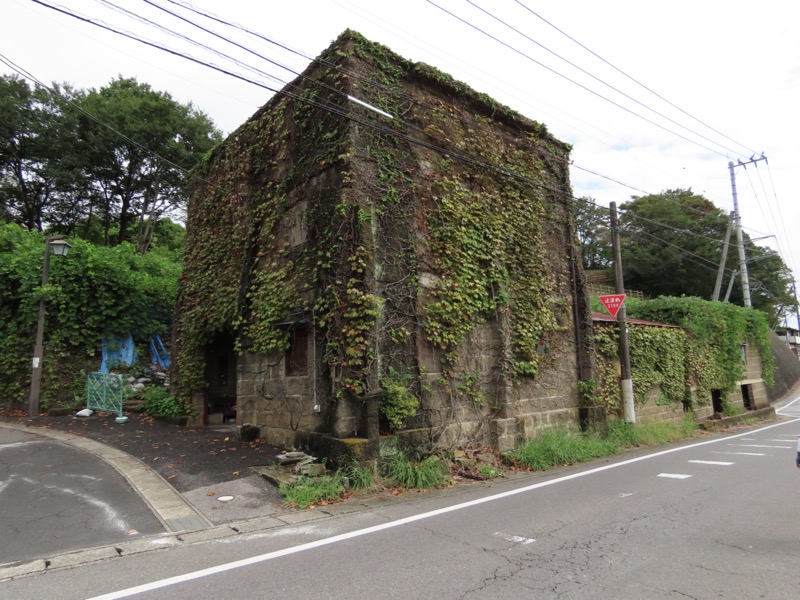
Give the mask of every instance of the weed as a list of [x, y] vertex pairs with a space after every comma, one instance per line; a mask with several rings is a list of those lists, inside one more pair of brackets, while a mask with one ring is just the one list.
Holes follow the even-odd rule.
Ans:
[[446, 486], [450, 481], [450, 468], [448, 463], [435, 456], [430, 456], [418, 461], [412, 461], [404, 451], [396, 447], [392, 451], [383, 453], [381, 474], [391, 482], [407, 489], [422, 489]]
[[375, 478], [372, 472], [357, 465], [353, 464], [341, 468], [337, 473], [342, 478], [347, 478], [349, 482], [349, 488], [355, 490], [373, 488]]
[[279, 492], [287, 504], [302, 509], [308, 508], [324, 501], [329, 502], [339, 500], [345, 492], [341, 476], [335, 474], [318, 477], [304, 477], [292, 483], [279, 485]]
[[478, 469], [478, 474], [481, 478], [486, 479], [493, 479], [501, 476], [503, 472], [490, 465], [481, 465]]

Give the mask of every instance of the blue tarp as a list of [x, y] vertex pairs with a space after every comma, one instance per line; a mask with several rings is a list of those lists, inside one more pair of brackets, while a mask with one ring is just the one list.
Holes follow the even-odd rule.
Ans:
[[128, 336], [121, 338], [102, 339], [102, 359], [100, 369], [100, 373], [108, 373], [110, 369], [115, 367], [120, 364], [126, 364], [131, 365], [135, 363], [136, 359], [135, 347], [133, 337], [129, 334]]
[[151, 338], [150, 343], [149, 343], [153, 358], [153, 362], [157, 364], [162, 368], [167, 368], [170, 364], [170, 360], [169, 353], [159, 336], [155, 336]]

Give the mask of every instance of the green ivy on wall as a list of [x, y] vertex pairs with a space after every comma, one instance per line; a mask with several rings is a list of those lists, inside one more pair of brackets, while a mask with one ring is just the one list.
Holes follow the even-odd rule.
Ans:
[[[630, 300], [626, 302], [628, 316], [678, 326], [682, 329], [629, 324], [629, 342], [634, 393], [638, 402], [645, 402], [651, 388], [660, 387], [665, 401], [691, 403], [696, 399], [703, 404], [710, 402], [712, 390], [731, 391], [744, 376], [742, 345], [747, 341], [758, 348], [762, 362], [762, 375], [767, 385], [772, 383], [775, 365], [769, 342], [769, 328], [766, 316], [758, 311], [729, 304], [688, 297], [662, 297], [654, 300]], [[615, 368], [618, 355], [618, 339], [617, 326], [595, 326], [594, 342], [597, 359], [597, 378], [601, 385], [600, 395], [609, 410], [620, 411], [619, 378]]]

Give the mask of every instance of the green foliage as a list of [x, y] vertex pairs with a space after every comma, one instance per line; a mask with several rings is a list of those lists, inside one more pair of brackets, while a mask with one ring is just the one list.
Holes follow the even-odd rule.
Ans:
[[502, 476], [502, 471], [490, 465], [480, 465], [477, 470], [478, 476], [484, 479], [493, 479]]
[[97, 368], [100, 345], [102, 337], [116, 337], [131, 334], [144, 341], [153, 335], [167, 333], [175, 300], [180, 266], [166, 257], [151, 254], [141, 256], [127, 243], [113, 248], [99, 247], [78, 239], [69, 239], [72, 249], [67, 257], [51, 257], [48, 284], [44, 289], [41, 285], [44, 246], [44, 236], [12, 224], [0, 225], [0, 331], [0, 398], [7, 403], [22, 402], [30, 379], [30, 355], [35, 335], [39, 298], [46, 298], [45, 346], [42, 397], [42, 405], [45, 409], [50, 402], [70, 400], [85, 389], [86, 372]]
[[510, 453], [505, 457], [510, 461], [537, 470], [547, 470], [556, 466], [573, 464], [604, 456], [617, 454], [626, 448], [646, 446], [655, 446], [692, 437], [698, 428], [690, 417], [679, 424], [656, 422], [639, 425], [633, 425], [618, 421], [610, 422], [606, 433], [592, 432], [579, 432], [563, 428], [548, 429]]
[[280, 485], [278, 491], [288, 505], [303, 509], [310, 508], [322, 502], [331, 502], [339, 500], [345, 492], [341, 477], [337, 474], [329, 475], [318, 477], [303, 477], [292, 483]]
[[581, 462], [602, 456], [618, 453], [620, 449], [617, 445], [599, 436], [580, 433], [561, 428], [545, 430], [536, 437], [513, 451], [508, 455], [511, 460], [537, 470], [546, 470], [555, 466]]
[[726, 416], [735, 416], [744, 413], [744, 409], [740, 407], [734, 406], [726, 402], [723, 405], [723, 414]]
[[609, 212], [607, 208], [596, 205], [594, 199], [585, 196], [574, 201], [572, 206], [575, 218], [576, 228], [579, 241], [583, 267], [587, 270], [608, 269], [612, 264], [612, 257], [611, 238], [609, 224]]
[[186, 405], [181, 401], [170, 395], [165, 388], [157, 386], [148, 386], [141, 393], [143, 400], [143, 404], [144, 412], [151, 416], [160, 417], [181, 417], [189, 415]]
[[673, 423], [657, 421], [636, 425], [626, 423], [622, 421], [613, 421], [609, 423], [608, 432], [604, 434], [607, 439], [621, 447], [652, 447], [682, 440], [693, 437], [698, 430], [698, 424], [688, 415], [679, 423]]
[[13, 221], [30, 230], [43, 230], [45, 225], [55, 231], [107, 245], [124, 241], [134, 242], [140, 252], [146, 251], [157, 235], [153, 228], [167, 215], [180, 212], [186, 201], [186, 173], [221, 137], [206, 115], [189, 105], [180, 104], [165, 93], [155, 91], [133, 79], [119, 77], [98, 90], [74, 90], [67, 86], [53, 85], [54, 92], [40, 88], [32, 89], [21, 79], [3, 76], [0, 81], [0, 213], [9, 215]]
[[[677, 326], [681, 329], [629, 324], [629, 343], [634, 394], [637, 402], [645, 402], [651, 389], [659, 387], [662, 393], [660, 404], [692, 404], [692, 387], [699, 401], [704, 404], [710, 402], [712, 390], [730, 391], [744, 376], [742, 345], [746, 342], [756, 347], [760, 353], [764, 381], [771, 385], [775, 367], [769, 343], [769, 329], [766, 316], [759, 311], [729, 304], [686, 297], [663, 297], [653, 300], [626, 302], [628, 316]], [[599, 394], [610, 413], [620, 411], [620, 399], [615, 362], [619, 352], [617, 326], [595, 326], [595, 351], [598, 359], [596, 372], [599, 383]]]
[[582, 406], [595, 406], [603, 403], [602, 397], [598, 393], [598, 385], [596, 380], [592, 379], [593, 380], [580, 380], [577, 385], [578, 389], [579, 401]]
[[386, 443], [381, 448], [381, 462], [380, 466], [381, 474], [391, 483], [407, 489], [424, 489], [436, 487], [442, 487], [450, 483], [450, 467], [448, 463], [436, 456], [430, 456], [417, 460], [411, 460], [406, 452], [396, 443]]
[[349, 484], [349, 488], [353, 490], [363, 490], [372, 488], [375, 482], [374, 474], [371, 470], [363, 468], [356, 464], [345, 465], [336, 472], [339, 476], [348, 478]]
[[401, 429], [406, 418], [414, 416], [417, 412], [419, 407], [419, 400], [413, 393], [411, 389], [412, 376], [408, 373], [402, 374], [390, 366], [385, 377], [381, 379], [380, 384], [384, 393], [381, 399], [380, 412], [387, 420], [393, 431]]
[[680, 297], [664, 297], [636, 304], [629, 312], [630, 316], [677, 325], [687, 329], [687, 376], [690, 384], [696, 387], [700, 396], [710, 398], [711, 390], [716, 389], [728, 392], [744, 375], [744, 364], [742, 358], [742, 345], [748, 341], [758, 349], [761, 358], [763, 378], [768, 385], [772, 384], [775, 365], [769, 342], [770, 330], [766, 315], [754, 309], [747, 309], [726, 303], [704, 301], [698, 298]]
[[294, 482], [280, 485], [278, 490], [288, 505], [303, 509], [310, 508], [321, 503], [335, 502], [345, 497], [349, 491], [366, 490], [374, 486], [374, 477], [372, 472], [355, 464], [349, 464], [338, 469], [333, 473], [329, 473], [319, 477], [302, 477]]
[[[693, 296], [710, 299], [714, 287], [715, 277], [703, 263], [717, 265], [720, 260], [720, 244], [724, 238], [729, 216], [703, 196], [686, 189], [675, 189], [652, 195], [636, 197], [621, 206], [622, 258], [626, 286], [639, 290], [652, 297], [663, 296]], [[793, 305], [791, 273], [779, 256], [769, 249], [755, 245], [745, 233], [745, 248], [749, 261], [752, 304], [773, 319], [782, 305]], [[738, 266], [737, 252], [729, 252], [726, 264], [728, 277]], [[742, 288], [738, 287], [732, 301], [742, 306]]]

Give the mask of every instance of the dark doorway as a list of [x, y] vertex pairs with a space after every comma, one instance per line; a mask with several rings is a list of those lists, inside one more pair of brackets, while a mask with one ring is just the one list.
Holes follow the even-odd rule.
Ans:
[[206, 381], [208, 385], [206, 392], [206, 405], [203, 421], [205, 425], [228, 423], [236, 423], [236, 397], [237, 367], [233, 336], [226, 334], [218, 334], [206, 350]]
[[747, 410], [754, 410], [752, 395], [752, 385], [746, 384], [741, 386], [741, 391], [743, 400], [744, 408]]
[[302, 377], [307, 376], [308, 366], [308, 353], [309, 332], [307, 327], [299, 325], [292, 328], [289, 334], [289, 345], [285, 353], [285, 375], [288, 377]]
[[724, 412], [724, 409], [722, 399], [722, 395], [721, 390], [716, 389], [711, 391], [713, 412], [716, 414]]

